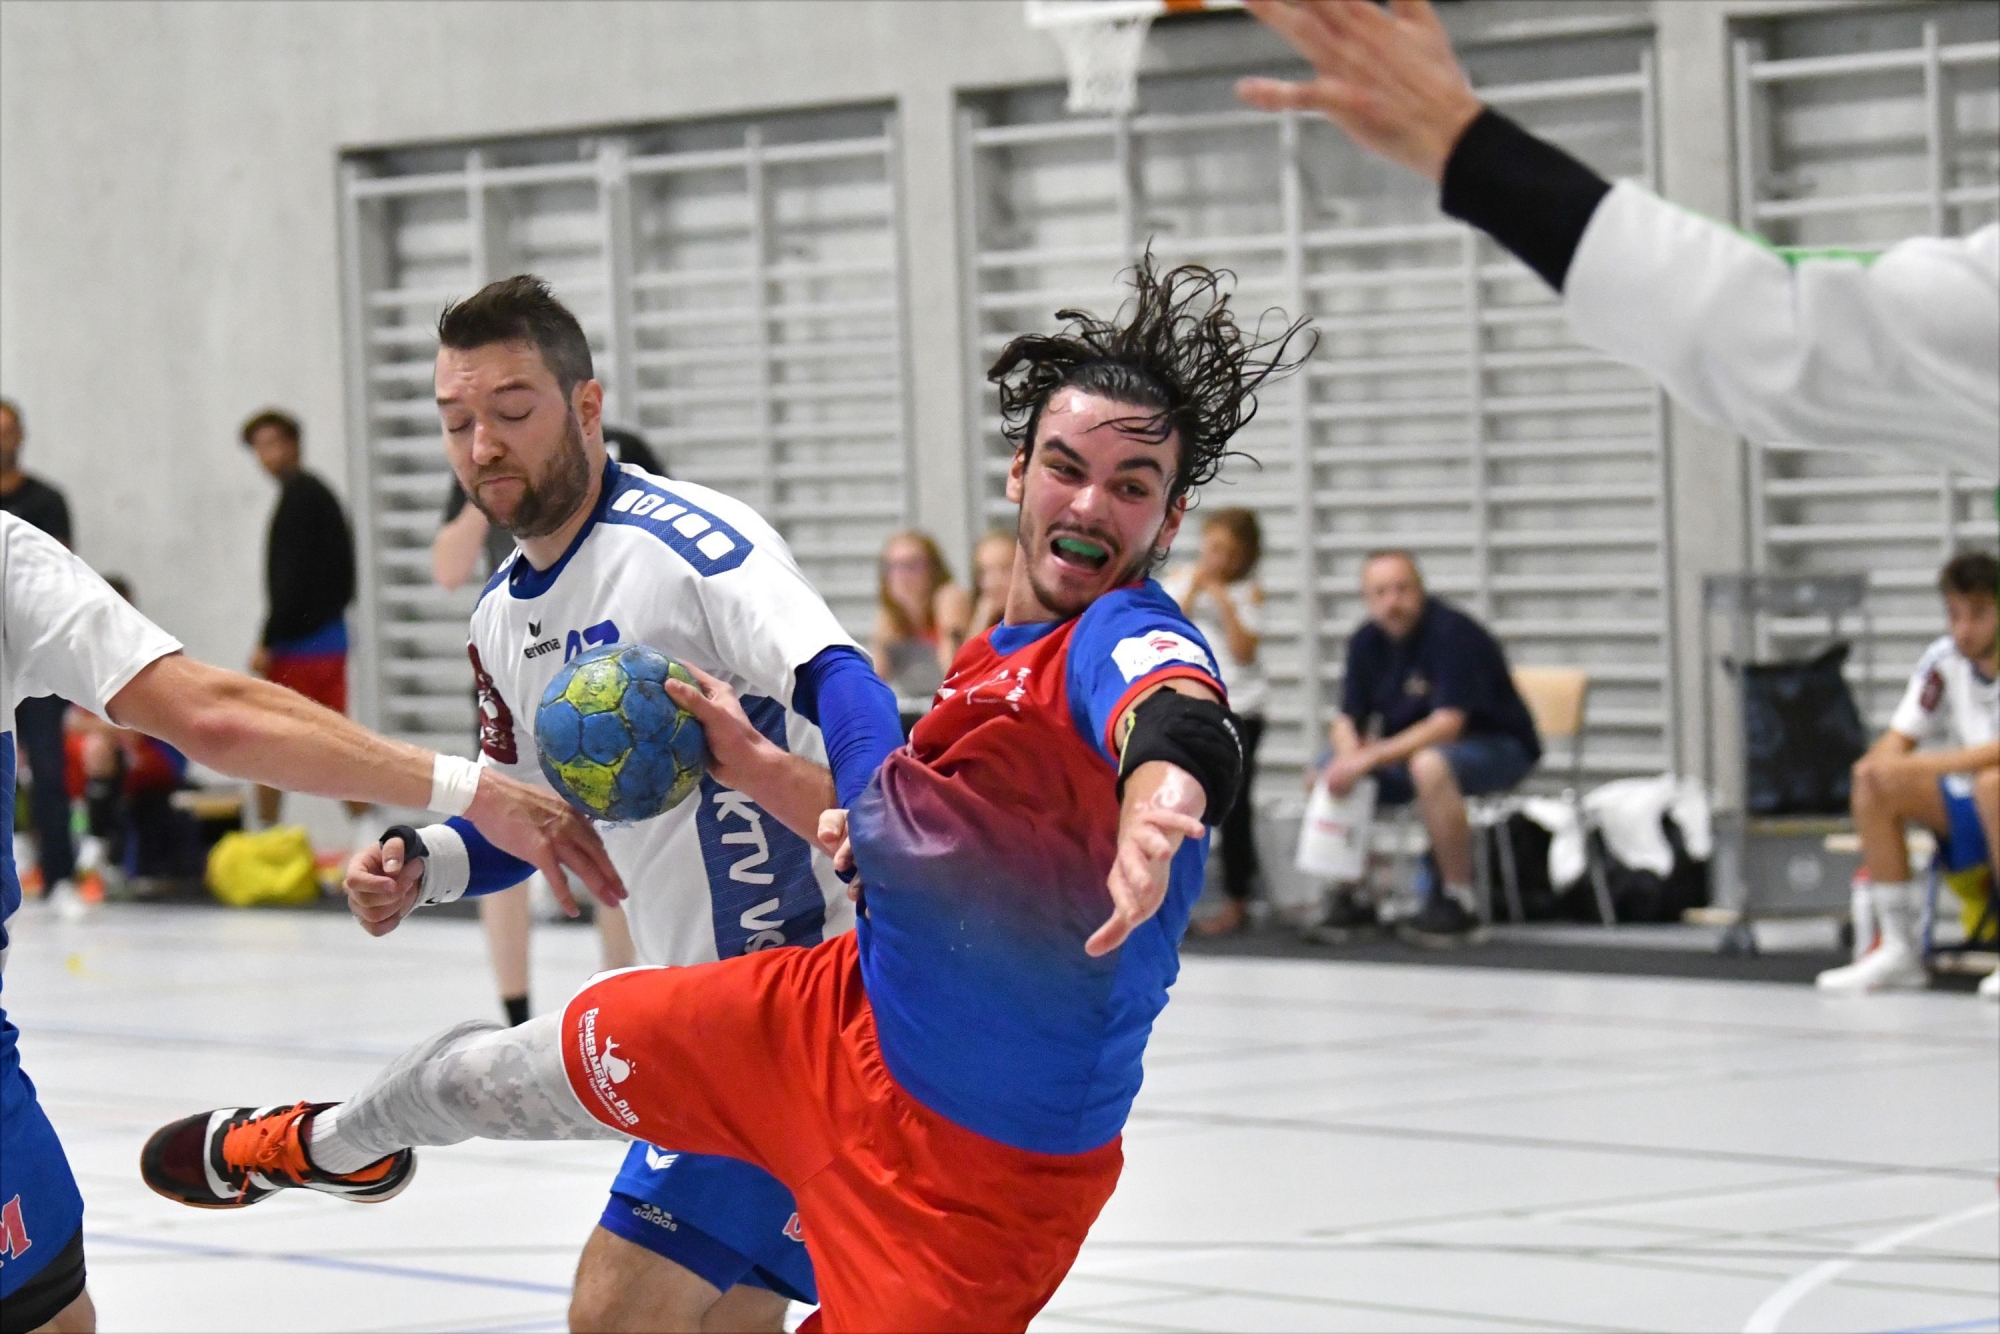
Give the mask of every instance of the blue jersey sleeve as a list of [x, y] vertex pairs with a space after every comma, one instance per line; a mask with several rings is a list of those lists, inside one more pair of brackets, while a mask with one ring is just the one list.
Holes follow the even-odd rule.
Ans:
[[1084, 612], [1067, 652], [1067, 689], [1073, 721], [1084, 737], [1110, 762], [1117, 764], [1117, 751], [1110, 729], [1134, 698], [1167, 680], [1177, 678], [1197, 679], [1227, 699], [1209, 646], [1175, 601], [1153, 580], [1108, 594]]
[[864, 655], [852, 646], [837, 645], [825, 649], [798, 670], [793, 709], [822, 729], [839, 802], [844, 807], [851, 807], [887, 756], [904, 743], [895, 696]]
[[516, 885], [528, 879], [535, 869], [533, 865], [496, 847], [469, 821], [461, 817], [451, 817], [444, 822], [457, 832], [464, 841], [470, 865], [469, 878], [465, 895], [471, 897], [496, 892]]

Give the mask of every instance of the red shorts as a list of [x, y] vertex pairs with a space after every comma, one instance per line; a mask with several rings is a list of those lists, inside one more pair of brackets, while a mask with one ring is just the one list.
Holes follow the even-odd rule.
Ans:
[[969, 1131], [922, 1106], [896, 1083], [883, 1064], [852, 932], [816, 947], [772, 949], [710, 965], [623, 970], [589, 985], [568, 1003], [563, 1016], [565, 1070], [583, 1106], [607, 1126], [677, 1151], [732, 1156], [765, 1169], [793, 1191], [828, 1330], [1022, 1330], [1053, 1294], [1117, 1182], [1123, 1159], [1119, 1140], [1075, 1156], [1020, 1150]]
[[267, 677], [271, 682], [288, 688], [321, 705], [343, 714], [347, 712], [346, 655], [338, 652], [328, 653], [290, 654], [274, 652], [270, 656]]

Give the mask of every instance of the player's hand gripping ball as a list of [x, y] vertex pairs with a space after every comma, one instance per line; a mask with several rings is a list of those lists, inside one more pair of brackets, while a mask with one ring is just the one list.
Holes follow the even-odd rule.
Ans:
[[576, 807], [597, 818], [620, 823], [648, 819], [676, 806], [698, 788], [706, 769], [705, 739], [698, 721], [669, 698], [662, 685], [670, 677], [695, 685], [686, 667], [647, 646], [616, 644], [589, 650], [564, 666], [545, 690], [536, 717], [535, 733], [542, 771], [552, 786]]

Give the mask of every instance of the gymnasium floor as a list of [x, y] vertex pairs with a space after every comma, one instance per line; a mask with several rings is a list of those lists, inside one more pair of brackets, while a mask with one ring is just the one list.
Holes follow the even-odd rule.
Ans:
[[[1148, 1082], [1127, 1138], [1126, 1177], [1070, 1278], [1037, 1330], [1992, 1330], [2000, 1327], [2000, 1011], [1965, 994], [1929, 994], [1840, 1003], [1793, 985], [1211, 957], [1190, 958], [1150, 1051]], [[400, 1045], [493, 1005], [475, 925], [421, 920], [378, 942], [335, 915], [111, 907], [83, 924], [60, 924], [32, 904], [16, 917], [4, 1001], [23, 1029], [22, 1056], [69, 1148], [87, 1197], [91, 1277], [104, 1331], [561, 1330], [571, 1266], [620, 1153], [611, 1146], [472, 1145], [427, 1152], [411, 1192], [379, 1210], [286, 1196], [242, 1213], [197, 1213], [151, 1196], [134, 1171], [143, 1135], [169, 1117], [220, 1103], [342, 1097]], [[593, 966], [593, 933], [549, 928], [537, 936], [539, 1003], [550, 1006]]]

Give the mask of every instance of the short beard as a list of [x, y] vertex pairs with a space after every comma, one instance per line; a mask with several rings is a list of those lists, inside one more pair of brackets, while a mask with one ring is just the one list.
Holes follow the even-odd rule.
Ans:
[[[1100, 594], [1082, 598], [1073, 605], [1058, 601], [1051, 590], [1045, 589], [1035, 578], [1036, 555], [1023, 530], [1024, 515], [1017, 510], [1016, 537], [1021, 550], [1030, 556], [1023, 567], [1030, 586], [1043, 606], [1065, 620], [1081, 614]], [[1128, 562], [1107, 589], [1114, 589], [1141, 581], [1150, 576], [1167, 559], [1168, 551], [1149, 543], [1142, 553]], [[1154, 542], [1159, 538], [1156, 530]]]
[[510, 521], [504, 522], [479, 498], [477, 483], [468, 490], [468, 497], [493, 526], [518, 540], [538, 538], [558, 531], [575, 513], [589, 491], [590, 467], [578, 418], [572, 411], [567, 417], [562, 448], [541, 479], [525, 481], [523, 495]]

